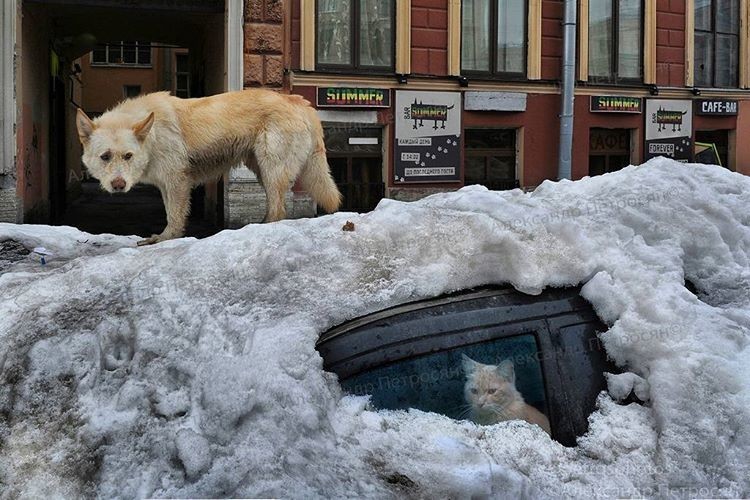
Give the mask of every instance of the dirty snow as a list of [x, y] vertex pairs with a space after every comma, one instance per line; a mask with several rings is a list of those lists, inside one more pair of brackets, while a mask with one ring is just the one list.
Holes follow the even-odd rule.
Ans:
[[[105, 497], [418, 497], [748, 497], [750, 487], [750, 179], [714, 166], [686, 165], [660, 159], [615, 173], [574, 182], [545, 182], [534, 193], [492, 192], [476, 185], [409, 204], [384, 199], [375, 211], [250, 226], [199, 240], [189, 238], [136, 249], [136, 238], [86, 234], [70, 228], [0, 224], [0, 241], [12, 239], [30, 250], [41, 245], [51, 253], [46, 265], [20, 251], [4, 261], [0, 276], [0, 497]], [[538, 428], [518, 421], [483, 427], [424, 412], [373, 411], [365, 398], [343, 396], [334, 376], [324, 372], [314, 344], [321, 331], [348, 319], [402, 302], [487, 283], [508, 283], [532, 295], [549, 286], [584, 284], [583, 293], [610, 328], [601, 337], [609, 354], [625, 372], [609, 378], [611, 394], [601, 394], [588, 432], [573, 449], [560, 446]], [[633, 389], [645, 405], [619, 403]], [[696, 285], [698, 297], [684, 287], [686, 278]], [[352, 233], [340, 230], [348, 220], [356, 225]]]

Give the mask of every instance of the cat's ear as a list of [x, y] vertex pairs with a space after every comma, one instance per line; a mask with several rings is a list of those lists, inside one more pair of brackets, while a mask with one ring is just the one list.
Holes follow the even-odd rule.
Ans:
[[462, 365], [464, 373], [468, 376], [474, 372], [479, 364], [464, 354], [462, 354]]
[[515, 383], [515, 376], [514, 365], [512, 360], [506, 360], [497, 365], [496, 369], [499, 375], [512, 383]]

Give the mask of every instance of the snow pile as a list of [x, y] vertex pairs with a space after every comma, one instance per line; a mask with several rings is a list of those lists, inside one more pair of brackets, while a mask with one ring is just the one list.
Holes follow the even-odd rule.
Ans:
[[[250, 226], [202, 240], [185, 239], [137, 249], [133, 238], [87, 235], [71, 229], [0, 224], [0, 240], [14, 239], [30, 249], [42, 245], [55, 255], [45, 267], [30, 259], [10, 261], [0, 279], [0, 490], [4, 496], [199, 497], [217, 496], [350, 497], [467, 497], [487, 495], [505, 497], [749, 496], [750, 488], [750, 179], [717, 167], [679, 164], [661, 159], [616, 173], [574, 182], [544, 183], [534, 193], [494, 192], [475, 186], [407, 204], [384, 199], [374, 212]], [[365, 398], [343, 397], [334, 376], [324, 372], [314, 344], [321, 331], [348, 319], [402, 302], [487, 283], [511, 283], [520, 290], [535, 294], [546, 287], [586, 283], [582, 292], [611, 327], [602, 337], [608, 352], [627, 373], [609, 378], [612, 395], [601, 395], [588, 432], [574, 449], [562, 447], [538, 428], [516, 421], [483, 427], [428, 413], [371, 411]], [[643, 406], [617, 403], [632, 389], [649, 402]], [[699, 288], [698, 298], [684, 287], [686, 277]], [[341, 231], [347, 219], [355, 223], [355, 231]]]

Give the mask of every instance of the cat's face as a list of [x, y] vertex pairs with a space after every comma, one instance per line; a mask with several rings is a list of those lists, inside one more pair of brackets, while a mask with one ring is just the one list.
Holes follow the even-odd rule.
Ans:
[[462, 359], [463, 368], [466, 375], [466, 382], [464, 388], [465, 399], [472, 407], [476, 411], [483, 413], [491, 413], [502, 408], [517, 398], [517, 392], [515, 386], [514, 366], [512, 361], [506, 360], [498, 365], [486, 365], [475, 361], [463, 354]]

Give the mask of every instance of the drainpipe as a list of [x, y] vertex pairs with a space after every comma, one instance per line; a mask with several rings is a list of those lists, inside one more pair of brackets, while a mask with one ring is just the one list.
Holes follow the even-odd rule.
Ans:
[[563, 26], [564, 42], [562, 68], [562, 98], [560, 120], [559, 156], [558, 169], [558, 179], [571, 179], [572, 147], [573, 140], [575, 73], [576, 51], [576, 8], [577, 0], [565, 0]]

